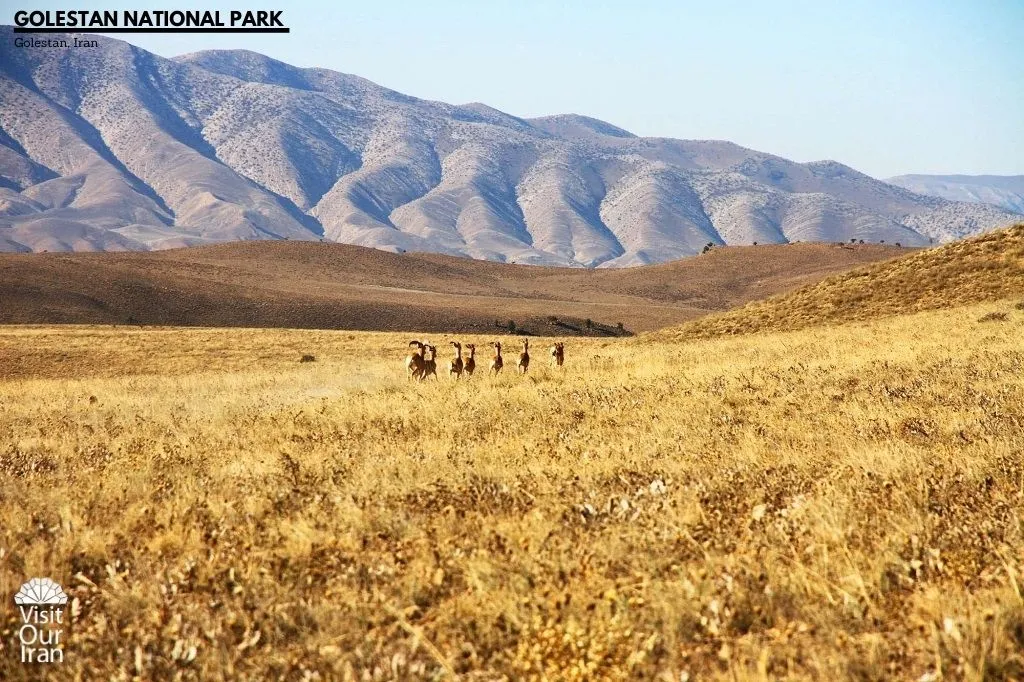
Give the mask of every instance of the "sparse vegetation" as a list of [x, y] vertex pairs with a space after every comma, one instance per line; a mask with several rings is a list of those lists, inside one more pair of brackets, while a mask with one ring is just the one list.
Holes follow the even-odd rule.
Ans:
[[[834, 327], [688, 342], [573, 340], [563, 370], [541, 362], [524, 377], [513, 373], [425, 383], [407, 381], [402, 362], [409, 336], [301, 331], [36, 327], [0, 329], [0, 591], [10, 596], [27, 576], [50, 575], [72, 596], [67, 662], [51, 671], [53, 679], [316, 679], [439, 679], [448, 670], [467, 679], [1022, 679], [1023, 498], [1024, 389], [1021, 315], [978, 332], [977, 318], [1009, 306], [1002, 301]], [[2, 651], [0, 678], [21, 681], [37, 674]], [[9, 597], [0, 600], [0, 626], [6, 646], [18, 617]], [[310, 373], [293, 360], [312, 348], [322, 368]]]
[[1008, 313], [1000, 311], [991, 311], [981, 316], [978, 321], [981, 322], [1002, 322], [1008, 320]]
[[[508, 318], [530, 335], [584, 335], [583, 319], [620, 320], [631, 330], [650, 330], [686, 321], [702, 310], [722, 310], [868, 263], [899, 255], [895, 249], [880, 247], [844, 251], [822, 243], [791, 247], [762, 245], [766, 251], [756, 257], [749, 247], [719, 249], [707, 257], [683, 259], [667, 265], [619, 269], [525, 268], [430, 254], [399, 255], [350, 245], [275, 241], [256, 241], [147, 253], [0, 255], [5, 285], [0, 324], [124, 324], [131, 315], [138, 324], [172, 326], [301, 328], [476, 333], [488, 325], [503, 329]], [[554, 330], [544, 322], [552, 316], [567, 323]], [[456, 295], [458, 315], [444, 301]]]
[[308, 363], [316, 361], [316, 357], [311, 354], [303, 354], [300, 358], [299, 363]]
[[827, 322], [846, 322], [872, 320], [880, 316], [951, 307], [976, 302], [1017, 297], [1024, 289], [1024, 223], [1013, 227], [884, 262], [862, 267], [790, 293], [760, 301], [723, 313], [700, 318], [677, 328], [658, 332], [662, 337], [680, 339], [773, 330], [799, 329]]

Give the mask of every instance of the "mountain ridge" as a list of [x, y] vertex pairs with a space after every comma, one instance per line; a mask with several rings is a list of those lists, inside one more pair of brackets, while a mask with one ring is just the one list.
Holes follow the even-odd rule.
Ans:
[[236, 240], [281, 239], [338, 241], [396, 252], [427, 251], [503, 262], [584, 267], [617, 267], [662, 262], [699, 253], [705, 245], [859, 240], [897, 242], [914, 247], [961, 237], [1012, 222], [1012, 215], [994, 208], [927, 197], [874, 179], [833, 160], [801, 164], [724, 141], [640, 137], [603, 121], [572, 113], [524, 120], [479, 103], [454, 105], [411, 97], [356, 76], [319, 68], [299, 68], [249, 50], [203, 51], [166, 59], [124, 42], [96, 35], [99, 48], [13, 48], [9, 27], [1, 28], [0, 53], [0, 251], [150, 250]]
[[993, 175], [974, 175], [956, 174], [946, 175], [908, 174], [889, 178], [885, 181], [922, 194], [957, 201], [989, 204], [1004, 210], [1024, 215], [1024, 175], [1007, 176]]

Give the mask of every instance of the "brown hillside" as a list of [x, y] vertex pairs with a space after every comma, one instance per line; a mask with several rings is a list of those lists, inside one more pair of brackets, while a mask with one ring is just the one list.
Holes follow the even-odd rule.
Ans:
[[917, 252], [895, 260], [874, 264], [832, 277], [789, 293], [748, 304], [742, 308], [702, 318], [663, 332], [659, 336], [678, 339], [699, 338], [773, 330], [793, 330], [824, 323], [840, 323], [995, 300], [1024, 294], [1024, 223], [1012, 227], [933, 249]]
[[[501, 264], [432, 254], [397, 254], [342, 244], [258, 241], [147, 253], [0, 254], [0, 323], [88, 323], [438, 331], [503, 332], [494, 322], [513, 320], [520, 331], [556, 335], [617, 333], [615, 323], [622, 322], [627, 330], [652, 330], [791, 289], [853, 267], [906, 253], [906, 249], [879, 245], [801, 244], [720, 248], [701, 256], [653, 266], [595, 270]], [[584, 322], [588, 317], [597, 325], [588, 330]]]

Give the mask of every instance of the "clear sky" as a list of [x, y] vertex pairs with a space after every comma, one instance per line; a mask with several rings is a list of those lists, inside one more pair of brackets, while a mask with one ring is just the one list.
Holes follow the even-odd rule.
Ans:
[[8, 24], [15, 9], [284, 9], [283, 20], [293, 31], [284, 35], [115, 35], [167, 57], [200, 49], [247, 48], [299, 66], [318, 66], [356, 74], [404, 93], [452, 103], [482, 102], [521, 117], [574, 112], [599, 118], [641, 135], [701, 139], [723, 139], [799, 161], [833, 158], [880, 178], [903, 173], [1024, 174], [1024, 0], [788, 1], [621, 1], [390, 1], [281, 3], [95, 2], [20, 3], [16, 0], [0, 0]]

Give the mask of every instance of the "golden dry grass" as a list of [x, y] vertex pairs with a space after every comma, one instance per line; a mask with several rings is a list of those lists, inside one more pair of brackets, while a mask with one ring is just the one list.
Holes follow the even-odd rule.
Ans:
[[723, 313], [710, 315], [658, 333], [663, 340], [711, 337], [771, 330], [796, 330], [820, 324], [845, 322], [945, 308], [1024, 295], [1024, 228], [1023, 224], [895, 259], [862, 267], [802, 288], [794, 292], [754, 302]]
[[[411, 384], [402, 375], [406, 335], [337, 332], [76, 328], [7, 328], [0, 330], [6, 376], [0, 386], [0, 678], [20, 681], [41, 673], [14, 660], [11, 631], [20, 623], [10, 597], [28, 577], [48, 575], [65, 585], [73, 601], [66, 663], [47, 670], [54, 679], [604, 679], [1011, 680], [1024, 678], [1024, 463], [1024, 312], [1004, 301], [843, 326], [686, 343], [571, 341], [564, 373], [550, 368], [537, 340], [531, 375]], [[1005, 321], [977, 322], [991, 312], [1006, 312]]]

